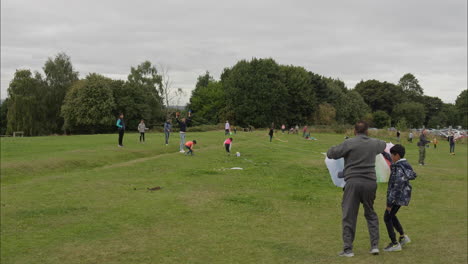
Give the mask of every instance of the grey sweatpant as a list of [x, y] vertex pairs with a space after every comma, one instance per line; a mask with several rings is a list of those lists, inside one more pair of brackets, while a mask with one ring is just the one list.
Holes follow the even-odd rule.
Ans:
[[184, 151], [185, 141], [185, 133], [180, 133], [180, 151]]
[[342, 204], [342, 226], [343, 230], [342, 236], [344, 244], [344, 251], [351, 251], [353, 248], [353, 243], [355, 236], [357, 218], [360, 205], [362, 202], [364, 209], [364, 214], [367, 221], [367, 224], [370, 237], [370, 244], [371, 248], [377, 248], [379, 241], [379, 226], [377, 214], [375, 212], [373, 206], [376, 196], [377, 184], [375, 181], [367, 180], [354, 180], [347, 180], [344, 190]]

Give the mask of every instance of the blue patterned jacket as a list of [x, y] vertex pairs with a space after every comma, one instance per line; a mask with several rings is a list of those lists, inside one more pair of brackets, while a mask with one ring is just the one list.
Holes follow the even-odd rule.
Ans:
[[391, 164], [391, 173], [388, 184], [387, 195], [387, 206], [390, 207], [394, 204], [402, 206], [406, 206], [410, 203], [412, 187], [409, 181], [414, 180], [417, 176], [410, 164], [405, 159], [401, 159], [395, 163]]

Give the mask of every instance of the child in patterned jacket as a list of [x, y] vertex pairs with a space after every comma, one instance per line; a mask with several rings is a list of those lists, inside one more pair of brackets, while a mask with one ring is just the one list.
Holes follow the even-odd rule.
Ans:
[[[405, 153], [405, 149], [402, 145], [398, 144], [390, 148], [390, 151], [393, 163], [391, 166], [391, 173], [388, 184], [387, 195], [387, 207], [384, 215], [384, 219], [391, 242], [383, 251], [401, 251], [403, 245], [411, 242], [410, 238], [405, 233], [396, 215], [401, 206], [408, 206], [411, 196], [412, 187], [409, 182], [410, 180], [414, 180], [417, 176], [410, 164], [404, 159]], [[400, 236], [399, 240], [397, 242], [395, 231], [394, 233], [394, 228], [399, 232]]]

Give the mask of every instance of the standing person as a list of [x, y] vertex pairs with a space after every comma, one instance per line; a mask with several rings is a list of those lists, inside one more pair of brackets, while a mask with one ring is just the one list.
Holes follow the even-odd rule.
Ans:
[[397, 142], [400, 142], [400, 136], [401, 134], [399, 130], [398, 129], [396, 134], [397, 136]]
[[230, 125], [228, 121], [226, 121], [225, 126], [225, 135], [228, 135], [230, 132]]
[[195, 140], [191, 141], [189, 141], [185, 144], [185, 148], [189, 149], [188, 150], [187, 154], [186, 152], [185, 155], [189, 155], [189, 154], [193, 156], [194, 155], [193, 150], [194, 145], [198, 144], [197, 143], [197, 141]]
[[172, 130], [172, 125], [170, 120], [168, 118], [164, 124], [165, 141], [166, 146], [168, 145], [169, 137], [170, 137], [170, 133]]
[[124, 115], [123, 113], [120, 113], [119, 118], [117, 121], [116, 125], [118, 129], [119, 134], [118, 143], [118, 147], [123, 147], [123, 139], [125, 128]]
[[448, 139], [450, 147], [450, 153], [451, 155], [455, 155], [455, 137], [454, 133], [450, 131], [449, 134]]
[[411, 131], [409, 134], [409, 142], [412, 143], [413, 138], [413, 134]]
[[[417, 176], [410, 164], [404, 159], [405, 153], [405, 149], [402, 145], [398, 144], [390, 149], [393, 164], [391, 166], [391, 174], [388, 183], [386, 208], [384, 216], [384, 220], [391, 243], [383, 251], [401, 251], [403, 245], [411, 242], [410, 238], [405, 233], [396, 215], [401, 206], [408, 206], [411, 196], [412, 187], [409, 182], [410, 180], [414, 180]], [[395, 229], [398, 231], [400, 235], [398, 242], [394, 230]]]
[[182, 120], [179, 120], [180, 114], [178, 111], [176, 114], [176, 120], [179, 125], [180, 129], [180, 151], [181, 153], [185, 153], [184, 149], [185, 143], [185, 139], [187, 126], [191, 121], [190, 116], [191, 118], [191, 112], [188, 112], [188, 118], [182, 118]]
[[296, 123], [295, 129], [295, 133], [298, 134], [299, 127]]
[[438, 148], [437, 147], [438, 141], [436, 137], [434, 137], [432, 141], [433, 145], [434, 145], [434, 149]]
[[224, 146], [226, 150], [227, 153], [230, 154], [230, 152], [232, 145], [233, 138], [229, 138], [224, 141]]
[[419, 165], [423, 166], [425, 165], [424, 160], [425, 162], [426, 146], [426, 145], [430, 143], [426, 138], [427, 131], [424, 129], [421, 134], [420, 137], [419, 141], [417, 144], [417, 145], [419, 149]]
[[303, 129], [303, 135], [302, 135], [304, 138], [307, 132], [307, 126], [304, 126]]
[[237, 128], [235, 126], [233, 129], [235, 136], [237, 132]]
[[376, 179], [375, 164], [376, 156], [384, 151], [387, 145], [384, 141], [368, 137], [368, 123], [361, 121], [355, 125], [354, 133], [356, 137], [348, 139], [341, 144], [330, 148], [327, 153], [327, 157], [331, 159], [337, 159], [344, 158], [344, 163], [345, 167], [343, 173], [346, 183], [344, 190], [342, 201], [342, 236], [344, 244], [343, 250], [338, 256], [349, 257], [354, 256], [353, 249], [353, 243], [355, 236], [357, 218], [360, 205], [362, 203], [370, 237], [370, 253], [375, 255], [379, 253], [378, 245], [379, 241], [379, 224], [377, 215], [374, 210], [374, 201], [376, 197], [377, 184]]
[[274, 132], [274, 128], [272, 127], [271, 127], [268, 134], [270, 138], [270, 142], [272, 142], [272, 140]]
[[145, 132], [147, 129], [145, 125], [144, 120], [142, 119], [139, 124], [138, 126], [138, 130], [140, 134], [140, 143], [143, 142], [145, 142]]
[[286, 127], [283, 123], [281, 127], [282, 133], [283, 134], [284, 134]]

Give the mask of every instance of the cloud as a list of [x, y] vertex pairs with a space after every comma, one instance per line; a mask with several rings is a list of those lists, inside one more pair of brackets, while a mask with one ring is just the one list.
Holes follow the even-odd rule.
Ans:
[[187, 91], [187, 102], [198, 76], [209, 70], [217, 79], [224, 68], [233, 66], [238, 60], [251, 58], [271, 57], [279, 63], [297, 65], [323, 75], [342, 79], [351, 89], [359, 80], [374, 79], [396, 83], [401, 76], [408, 72], [415, 74], [428, 95], [437, 96], [448, 102], [453, 102], [458, 94], [467, 87], [467, 1], [450, 0], [446, 1], [373, 1], [369, 0], [345, 1], [206, 1], [53, 1], [1, 1], [1, 96], [5, 98], [8, 85], [16, 69], [21, 68], [40, 70], [47, 58], [63, 51], [67, 53], [82, 77], [91, 72], [98, 72], [110, 77], [121, 79], [128, 75], [130, 67], [147, 60], [168, 66], [175, 86]]

